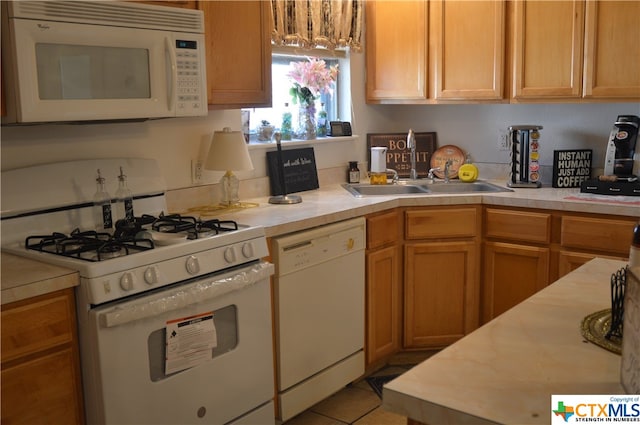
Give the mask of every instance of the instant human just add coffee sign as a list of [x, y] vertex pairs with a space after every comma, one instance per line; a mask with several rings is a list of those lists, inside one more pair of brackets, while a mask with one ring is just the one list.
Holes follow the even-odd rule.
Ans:
[[552, 187], [557, 188], [564, 188], [579, 187], [581, 182], [589, 179], [591, 174], [592, 150], [588, 149], [580, 150], [554, 150], [553, 173]]

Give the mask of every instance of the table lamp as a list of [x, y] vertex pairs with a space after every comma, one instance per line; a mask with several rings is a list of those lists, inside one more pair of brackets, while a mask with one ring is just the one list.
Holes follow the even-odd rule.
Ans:
[[233, 173], [233, 171], [246, 171], [253, 170], [253, 165], [247, 147], [245, 139], [241, 131], [232, 131], [229, 127], [225, 127], [222, 131], [215, 131], [213, 135], [211, 143], [205, 164], [205, 170], [226, 171], [220, 181], [220, 185], [222, 189], [222, 194], [221, 205], [230, 206], [240, 205], [239, 194], [239, 180]]

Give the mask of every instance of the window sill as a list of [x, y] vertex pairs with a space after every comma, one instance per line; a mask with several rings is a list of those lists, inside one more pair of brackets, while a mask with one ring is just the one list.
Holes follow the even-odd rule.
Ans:
[[[305, 145], [318, 145], [330, 143], [353, 141], [358, 139], [359, 135], [351, 135], [353, 136], [330, 137], [324, 137], [315, 139], [307, 140], [300, 140], [282, 141], [281, 144], [284, 147], [290, 146]], [[275, 148], [276, 146], [275, 140], [271, 142], [252, 142], [248, 144], [248, 150], [257, 150]]]

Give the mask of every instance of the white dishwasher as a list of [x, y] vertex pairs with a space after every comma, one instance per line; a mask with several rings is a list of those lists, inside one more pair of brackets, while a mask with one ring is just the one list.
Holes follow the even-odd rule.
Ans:
[[365, 218], [357, 218], [296, 233], [273, 239], [273, 260], [276, 265], [275, 284], [275, 313], [277, 356], [277, 374], [280, 420], [285, 421], [330, 395], [364, 374], [365, 258]]

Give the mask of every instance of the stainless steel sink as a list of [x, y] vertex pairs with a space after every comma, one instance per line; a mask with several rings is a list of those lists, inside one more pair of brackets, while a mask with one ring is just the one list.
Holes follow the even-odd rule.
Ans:
[[441, 182], [430, 183], [417, 180], [410, 183], [401, 180], [398, 184], [381, 185], [361, 184], [343, 184], [342, 186], [355, 197], [376, 196], [418, 195], [441, 194], [489, 193], [496, 192], [512, 192], [512, 190], [483, 181], [478, 181], [470, 183], [458, 182], [451, 182], [447, 183]]
[[430, 193], [440, 194], [475, 193], [480, 192], [484, 193], [489, 192], [512, 192], [512, 190], [504, 187], [499, 186], [483, 181], [476, 181], [471, 183], [459, 182], [452, 182], [446, 183], [442, 182], [438, 182], [426, 185], [426, 187]]
[[354, 196], [356, 197], [373, 196], [391, 196], [404, 195], [427, 194], [428, 190], [424, 186], [401, 184], [378, 185], [364, 184], [343, 184], [342, 186]]

